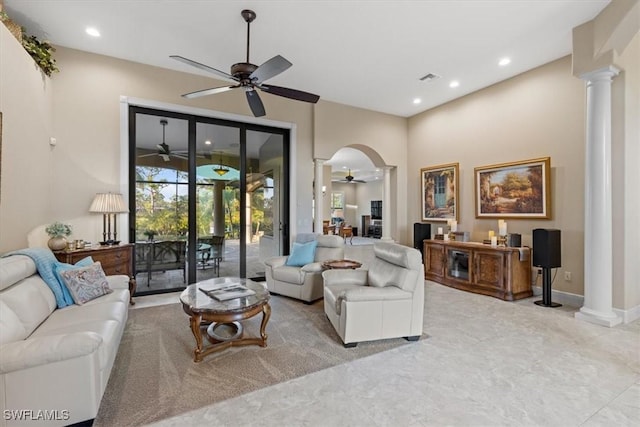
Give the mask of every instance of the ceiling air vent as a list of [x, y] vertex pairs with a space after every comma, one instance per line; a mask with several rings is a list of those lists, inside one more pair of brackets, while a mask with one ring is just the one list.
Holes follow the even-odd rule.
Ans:
[[419, 79], [420, 81], [424, 81], [428, 82], [439, 78], [441, 77], [432, 73], [429, 73]]

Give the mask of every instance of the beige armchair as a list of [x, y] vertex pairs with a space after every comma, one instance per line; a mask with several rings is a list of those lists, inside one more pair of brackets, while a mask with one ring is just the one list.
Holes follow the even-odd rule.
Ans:
[[309, 303], [323, 297], [323, 280], [321, 275], [324, 269], [322, 263], [328, 260], [344, 258], [344, 243], [342, 238], [336, 235], [325, 235], [301, 234], [295, 239], [299, 243], [304, 243], [314, 239], [317, 240], [317, 246], [315, 251], [314, 262], [300, 267], [286, 265], [287, 256], [275, 257], [265, 260], [267, 288], [272, 293], [292, 297]]
[[374, 246], [375, 259], [371, 263], [368, 270], [328, 270], [323, 272], [324, 286], [324, 303], [325, 313], [346, 347], [355, 347], [358, 342], [403, 337], [410, 341], [417, 341], [422, 334], [423, 326], [424, 292], [424, 272], [420, 252], [415, 249], [391, 243], [379, 243]]

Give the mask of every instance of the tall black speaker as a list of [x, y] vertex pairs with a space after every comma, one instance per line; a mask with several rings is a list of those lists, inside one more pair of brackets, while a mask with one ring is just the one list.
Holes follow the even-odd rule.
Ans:
[[562, 304], [552, 302], [552, 291], [551, 268], [557, 268], [561, 266], [561, 243], [560, 230], [554, 229], [533, 229], [533, 265], [537, 267], [542, 267], [543, 273], [543, 279], [542, 300], [534, 301], [535, 304], [546, 307], [560, 307]]
[[420, 250], [421, 254], [423, 251], [423, 240], [431, 238], [431, 225], [423, 223], [414, 223], [414, 248]]
[[556, 268], [561, 267], [561, 237], [560, 230], [554, 229], [533, 229], [533, 265], [537, 267]]

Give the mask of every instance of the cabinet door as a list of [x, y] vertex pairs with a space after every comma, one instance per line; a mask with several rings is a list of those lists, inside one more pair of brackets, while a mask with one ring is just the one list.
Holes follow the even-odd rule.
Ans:
[[455, 247], [447, 247], [446, 252], [446, 278], [457, 282], [467, 284], [471, 283], [472, 277], [472, 269], [470, 265], [470, 261], [472, 258], [472, 251], [462, 249]]
[[445, 250], [443, 245], [425, 243], [424, 246], [425, 254], [424, 252], [425, 275], [432, 278], [444, 278], [445, 262]]
[[504, 289], [504, 277], [505, 273], [504, 262], [504, 253], [496, 251], [488, 252], [478, 250], [473, 253], [474, 259], [474, 276], [476, 285], [500, 289]]

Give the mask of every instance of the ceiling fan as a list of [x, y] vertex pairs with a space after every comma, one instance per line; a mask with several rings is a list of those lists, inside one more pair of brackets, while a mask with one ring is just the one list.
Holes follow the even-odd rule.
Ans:
[[320, 99], [318, 95], [289, 88], [266, 84], [265, 81], [276, 76], [292, 66], [290, 62], [280, 55], [275, 56], [259, 66], [252, 64], [249, 59], [250, 35], [250, 24], [256, 17], [256, 12], [246, 9], [240, 13], [247, 24], [247, 47], [246, 62], [237, 63], [231, 66], [230, 74], [178, 55], [169, 56], [176, 60], [214, 74], [227, 80], [234, 81], [234, 85], [210, 88], [181, 95], [188, 99], [225, 92], [237, 88], [243, 88], [250, 108], [255, 117], [260, 117], [266, 114], [264, 107], [256, 88], [268, 93], [300, 101], [315, 103]]
[[365, 181], [357, 179], [352, 175], [350, 169], [349, 169], [348, 173], [343, 180], [341, 180], [339, 181], [350, 183], [365, 183]]
[[166, 162], [170, 161], [171, 156], [182, 159], [188, 159], [186, 151], [171, 151], [169, 145], [165, 141], [165, 129], [169, 122], [165, 119], [161, 119], [160, 122], [163, 128], [162, 133], [162, 143], [155, 145], [158, 149], [157, 153], [151, 153], [138, 156], [139, 157], [145, 157], [159, 155]]

